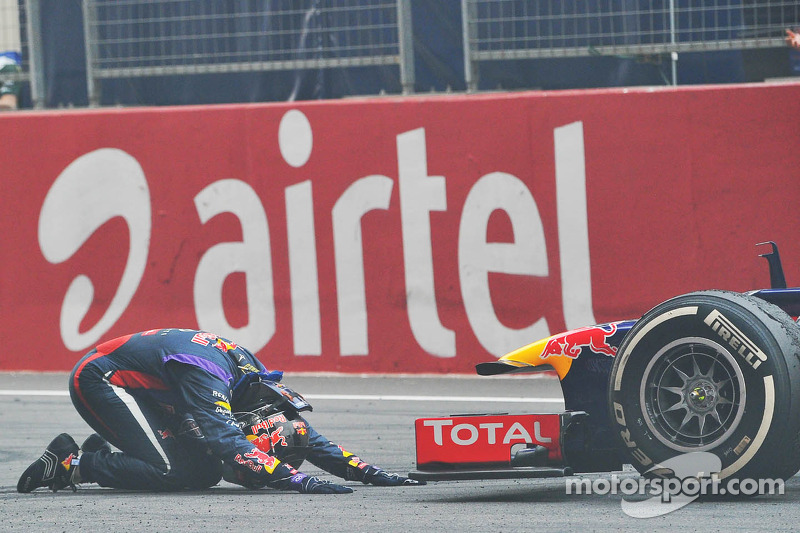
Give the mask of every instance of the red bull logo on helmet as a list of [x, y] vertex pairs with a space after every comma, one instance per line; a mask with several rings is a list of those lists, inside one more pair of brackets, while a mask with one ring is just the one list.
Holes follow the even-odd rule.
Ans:
[[565, 356], [574, 359], [580, 355], [583, 348], [587, 348], [594, 353], [614, 357], [617, 351], [617, 347], [611, 345], [607, 339], [617, 332], [617, 324], [610, 324], [605, 326], [594, 326], [577, 329], [552, 337], [547, 343], [540, 357], [542, 360], [551, 356]]
[[285, 436], [282, 435], [283, 427], [279, 427], [271, 433], [267, 432], [249, 440], [255, 444], [259, 449], [273, 451], [277, 446], [287, 447], [288, 445]]
[[259, 421], [258, 423], [251, 426], [250, 431], [253, 435], [257, 435], [261, 430], [268, 430], [274, 428], [278, 424], [288, 422], [284, 414], [280, 413], [263, 420]]

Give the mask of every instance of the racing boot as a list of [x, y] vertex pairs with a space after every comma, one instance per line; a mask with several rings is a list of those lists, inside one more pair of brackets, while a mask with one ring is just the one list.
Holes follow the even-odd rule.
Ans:
[[62, 433], [52, 440], [41, 457], [29, 466], [22, 475], [17, 484], [17, 490], [21, 493], [28, 493], [39, 487], [48, 487], [54, 492], [68, 486], [76, 490], [72, 480], [73, 468], [72, 461], [78, 457], [79, 449], [73, 438], [68, 433]]
[[93, 433], [83, 441], [80, 447], [80, 451], [83, 453], [90, 452], [96, 452], [104, 450], [110, 453], [113, 452], [108, 442], [103, 437], [96, 433]]

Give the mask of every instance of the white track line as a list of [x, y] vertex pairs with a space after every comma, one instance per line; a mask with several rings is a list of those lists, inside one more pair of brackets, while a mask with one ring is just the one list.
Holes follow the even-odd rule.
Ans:
[[60, 390], [0, 390], [0, 396], [69, 396], [69, 392]]
[[304, 394], [303, 396], [309, 399], [332, 400], [357, 400], [362, 401], [366, 400], [397, 401], [418, 401], [473, 402], [477, 401], [486, 402], [530, 403], [563, 403], [563, 399], [557, 398], [504, 397], [450, 396], [419, 396], [397, 395], [337, 395], [315, 394]]
[[[441, 396], [382, 395], [357, 395], [335, 394], [304, 394], [303, 396], [310, 400], [338, 400], [361, 401], [400, 401], [451, 402], [479, 402], [506, 403], [552, 403], [563, 404], [563, 398], [511, 397]], [[69, 396], [68, 391], [52, 390], [0, 390], [0, 396]]]

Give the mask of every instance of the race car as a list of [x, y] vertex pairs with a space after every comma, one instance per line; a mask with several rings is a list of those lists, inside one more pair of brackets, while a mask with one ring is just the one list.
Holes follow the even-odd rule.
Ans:
[[665, 301], [637, 319], [575, 329], [534, 342], [493, 361], [476, 365], [479, 376], [548, 370], [559, 377], [566, 411], [558, 414], [487, 414], [416, 419], [415, 423], [417, 469], [408, 476], [425, 481], [566, 476], [578, 473], [618, 471], [627, 463], [646, 474], [679, 455], [704, 451], [719, 457], [719, 479], [789, 478], [800, 469], [800, 327], [795, 319], [800, 315], [800, 288], [787, 288], [777, 246], [770, 241], [771, 251], [762, 255], [769, 263], [771, 288], [742, 293], [716, 290], [693, 292]]

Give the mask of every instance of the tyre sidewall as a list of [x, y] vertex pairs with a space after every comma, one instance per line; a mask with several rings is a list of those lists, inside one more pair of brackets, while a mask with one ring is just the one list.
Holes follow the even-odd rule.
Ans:
[[623, 446], [630, 456], [633, 465], [642, 473], [667, 460], [692, 450], [669, 447], [655, 434], [660, 431], [646, 422], [652, 415], [642, 401], [642, 384], [651, 361], [665, 346], [686, 339], [704, 339], [724, 349], [741, 372], [745, 393], [743, 410], [732, 431], [704, 446], [702, 451], [713, 453], [720, 459], [722, 466], [720, 477], [749, 477], [765, 474], [763, 465], [765, 454], [775, 453], [786, 436], [786, 427], [780, 424], [790, 416], [792, 390], [781, 343], [774, 335], [782, 326], [780, 320], [771, 325], [772, 318], [762, 311], [763, 306], [740, 294], [709, 291], [675, 298], [657, 307], [645, 315], [628, 334], [619, 351], [612, 372], [609, 390], [613, 424]]

